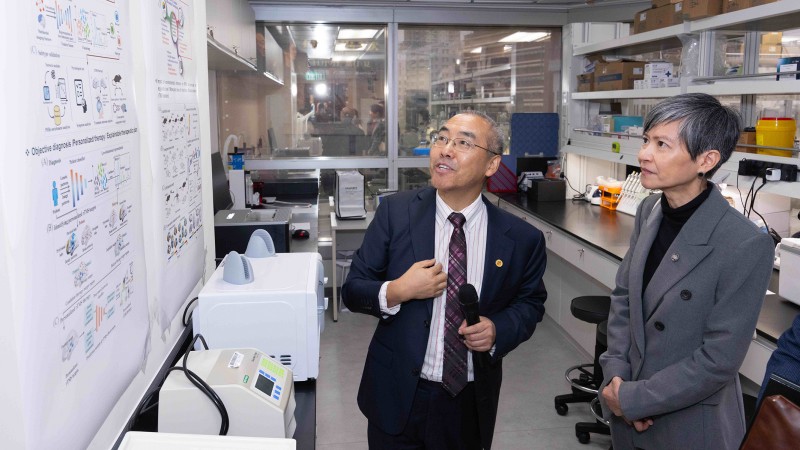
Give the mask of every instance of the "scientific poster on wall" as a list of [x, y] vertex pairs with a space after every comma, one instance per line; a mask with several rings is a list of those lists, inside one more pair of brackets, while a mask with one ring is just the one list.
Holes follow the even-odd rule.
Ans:
[[13, 47], [13, 86], [4, 86], [5, 104], [17, 108], [10, 146], [4, 148], [2, 185], [4, 229], [11, 247], [7, 252], [10, 290], [15, 318], [27, 449], [84, 449], [143, 363], [148, 325], [147, 291], [143, 249], [138, 118], [134, 104], [128, 0], [33, 0], [9, 4], [4, 28], [14, 36]]
[[162, 330], [167, 327], [202, 276], [204, 261], [200, 159], [200, 139], [195, 51], [205, 51], [205, 42], [198, 46], [193, 40], [191, 20], [195, 19], [191, 1], [171, 0], [147, 0], [141, 2], [144, 25], [148, 108], [146, 116], [151, 121], [149, 143], [153, 172], [153, 207], [157, 208], [153, 216], [161, 222], [159, 228], [161, 235], [155, 238], [162, 246], [159, 255], [158, 285], [159, 317]]

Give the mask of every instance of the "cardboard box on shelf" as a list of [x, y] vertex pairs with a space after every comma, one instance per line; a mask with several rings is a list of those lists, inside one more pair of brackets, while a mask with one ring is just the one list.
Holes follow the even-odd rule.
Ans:
[[722, 13], [727, 13], [751, 7], [751, 0], [723, 0], [722, 9]]
[[684, 0], [683, 5], [683, 16], [684, 20], [695, 20], [713, 16], [720, 14], [722, 11], [722, 0]]
[[673, 73], [674, 67], [672, 63], [664, 62], [651, 62], [644, 65], [644, 78], [666, 78], [671, 77]]
[[577, 83], [576, 92], [591, 92], [593, 88], [594, 80], [594, 72], [589, 72], [591, 73], [586, 73], [577, 75]]
[[633, 89], [633, 84], [634, 80], [641, 80], [644, 76], [644, 62], [621, 61], [598, 64], [595, 73], [595, 91]]
[[683, 23], [683, 1], [678, 1], [680, 2], [670, 4], [659, 8], [655, 11], [656, 24], [655, 27], [660, 28], [666, 27]]
[[641, 80], [634, 80], [634, 89], [654, 89], [670, 87], [680, 87], [680, 78], [676, 76], [671, 77], [646, 77]]
[[773, 45], [778, 44], [779, 46], [782, 42], [782, 32], [763, 32], [761, 35], [761, 45]]
[[647, 9], [649, 10], [640, 11], [636, 13], [634, 17], [634, 21], [632, 33], [635, 34], [641, 33], [652, 30], [655, 25], [655, 20], [649, 20], [649, 16], [653, 9]]
[[782, 46], [779, 44], [762, 44], [760, 47], [760, 55], [781, 56], [782, 52]]
[[652, 0], [652, 7], [655, 8], [662, 7], [670, 4], [670, 0]]
[[[745, 128], [740, 134], [737, 144], [756, 145], [756, 133], [755, 128], [751, 127], [749, 128]], [[748, 147], [742, 147], [738, 145], [734, 150], [738, 152], [751, 153], [756, 153], [756, 149]]]

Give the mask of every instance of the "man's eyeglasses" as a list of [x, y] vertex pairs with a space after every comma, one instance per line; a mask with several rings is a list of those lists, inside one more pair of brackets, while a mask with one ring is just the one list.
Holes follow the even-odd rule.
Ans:
[[476, 147], [484, 150], [494, 155], [499, 155], [499, 154], [487, 148], [478, 145], [465, 138], [460, 137], [456, 138], [451, 138], [441, 135], [436, 135], [433, 140], [433, 145], [439, 147], [446, 147], [451, 142], [453, 142], [456, 150], [465, 153], [471, 152]]

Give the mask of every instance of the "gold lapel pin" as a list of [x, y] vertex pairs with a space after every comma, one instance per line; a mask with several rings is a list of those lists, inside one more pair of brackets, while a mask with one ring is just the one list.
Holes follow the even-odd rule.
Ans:
[[503, 261], [499, 259], [497, 259], [495, 263], [498, 268], [502, 267], [503, 265]]

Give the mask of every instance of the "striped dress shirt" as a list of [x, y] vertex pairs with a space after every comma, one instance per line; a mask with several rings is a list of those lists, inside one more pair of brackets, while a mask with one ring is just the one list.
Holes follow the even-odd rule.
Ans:
[[[471, 204], [461, 211], [466, 219], [464, 230], [467, 246], [467, 282], [473, 285], [480, 296], [484, 269], [488, 220], [486, 208], [480, 195]], [[441, 295], [434, 299], [428, 343], [420, 377], [437, 383], [442, 381], [446, 288]], [[454, 211], [443, 201], [437, 191], [436, 198], [435, 231], [435, 259], [442, 264], [445, 274], [448, 268], [449, 242], [454, 226], [447, 218]], [[379, 299], [382, 311], [386, 314], [393, 315], [399, 311], [402, 305], [397, 305], [392, 308], [387, 308], [386, 292], [389, 282], [385, 282], [380, 290]], [[468, 381], [474, 381], [472, 354], [468, 351]]]

